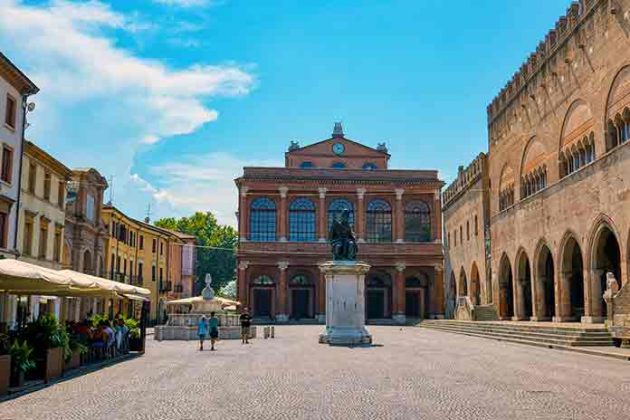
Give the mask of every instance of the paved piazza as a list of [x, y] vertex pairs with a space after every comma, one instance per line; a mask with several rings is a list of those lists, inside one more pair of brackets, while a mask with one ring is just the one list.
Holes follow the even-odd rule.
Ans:
[[370, 348], [332, 348], [315, 343], [320, 326], [282, 326], [277, 328], [278, 337], [273, 340], [256, 339], [249, 347], [236, 342], [221, 342], [217, 352], [197, 352], [193, 342], [149, 342], [147, 355], [87, 375], [60, 383], [0, 405], [0, 419], [233, 419], [299, 419], [303, 418], [348, 419], [486, 419], [603, 419], [630, 418], [630, 362], [475, 338], [418, 328], [370, 327], [378, 345]]

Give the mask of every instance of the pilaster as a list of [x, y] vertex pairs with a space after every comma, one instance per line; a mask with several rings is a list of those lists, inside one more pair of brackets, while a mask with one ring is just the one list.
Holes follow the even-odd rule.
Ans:
[[396, 199], [394, 209], [394, 238], [395, 242], [400, 243], [404, 242], [403, 214], [402, 197], [403, 197], [404, 189], [400, 188], [395, 190]]
[[327, 188], [320, 187], [318, 190], [319, 194], [319, 202], [317, 215], [318, 219], [317, 218], [318, 227], [317, 225], [318, 238], [319, 242], [326, 242], [327, 234], [327, 228], [326, 217], [327, 213], [326, 202], [326, 198]]
[[280, 196], [280, 202], [278, 220], [278, 237], [280, 242], [287, 242], [287, 228], [288, 222], [287, 201], [288, 187], [282, 186], [278, 188]]
[[406, 265], [401, 262], [395, 264], [396, 271], [395, 275], [393, 293], [394, 291], [394, 300], [393, 317], [396, 322], [403, 323], [405, 322], [405, 289], [404, 270], [406, 269]]
[[237, 284], [237, 293], [238, 299], [241, 303], [243, 308], [249, 306], [248, 300], [249, 292], [247, 285], [247, 272], [249, 265], [249, 261], [240, 261], [238, 266], [237, 277], [238, 275]]
[[278, 264], [279, 273], [278, 296], [278, 301], [276, 315], [276, 320], [279, 322], [284, 322], [288, 321], [287, 302], [287, 269], [289, 265], [287, 261], [279, 261]]
[[249, 212], [247, 195], [249, 188], [246, 186], [240, 186], [239, 203], [239, 237], [242, 242], [247, 241], [248, 231], [248, 218]]
[[357, 188], [357, 208], [355, 214], [355, 230], [357, 237], [357, 242], [361, 243], [365, 243], [365, 204], [364, 200], [366, 189], [364, 188]]

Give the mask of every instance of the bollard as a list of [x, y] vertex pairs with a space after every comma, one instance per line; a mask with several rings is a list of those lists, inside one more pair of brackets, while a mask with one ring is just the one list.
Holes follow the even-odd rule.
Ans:
[[263, 329], [263, 333], [264, 339], [267, 339], [269, 335], [269, 327], [264, 327]]
[[271, 337], [272, 339], [275, 338], [275, 326], [271, 326]]

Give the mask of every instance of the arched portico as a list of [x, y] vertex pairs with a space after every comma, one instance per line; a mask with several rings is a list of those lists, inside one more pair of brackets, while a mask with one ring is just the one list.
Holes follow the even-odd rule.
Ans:
[[463, 267], [460, 270], [460, 272], [457, 291], [457, 296], [459, 297], [468, 296], [468, 282], [467, 278], [466, 273]]
[[481, 304], [481, 286], [478, 269], [476, 263], [473, 263], [471, 270], [470, 283], [470, 297], [473, 304], [477, 305]]
[[533, 287], [534, 289], [534, 315], [533, 320], [538, 321], [551, 320], [555, 313], [555, 275], [553, 257], [551, 252], [546, 244], [542, 244], [538, 249], [537, 255], [535, 261], [535, 270]]
[[620, 289], [622, 284], [621, 277], [621, 253], [618, 238], [608, 223], [603, 223], [596, 229], [592, 244], [590, 280], [589, 284], [590, 290], [590, 317], [587, 317], [586, 321], [601, 321], [606, 315], [606, 304], [602, 297], [603, 294], [606, 289], [606, 276], [609, 272], [613, 274]]
[[511, 319], [514, 315], [513, 283], [512, 266], [506, 254], [503, 254], [500, 261], [499, 276], [499, 317], [502, 319]]
[[516, 298], [516, 309], [515, 318], [518, 320], [528, 320], [533, 316], [532, 305], [532, 288], [531, 269], [529, 259], [525, 251], [521, 250], [518, 255], [517, 260], [517, 269], [516, 288], [515, 292]]
[[565, 237], [561, 248], [559, 284], [558, 285], [558, 309], [554, 321], [562, 322], [567, 321], [579, 321], [584, 313], [585, 302], [584, 289], [584, 276], [582, 252], [579, 244], [573, 235], [570, 234]]

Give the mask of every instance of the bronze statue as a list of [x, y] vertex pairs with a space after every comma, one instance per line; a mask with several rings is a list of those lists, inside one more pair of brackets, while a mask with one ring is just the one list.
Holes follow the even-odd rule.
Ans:
[[332, 223], [329, 234], [329, 239], [334, 261], [355, 261], [358, 252], [358, 248], [352, 228], [349, 223], [350, 210], [344, 208]]

